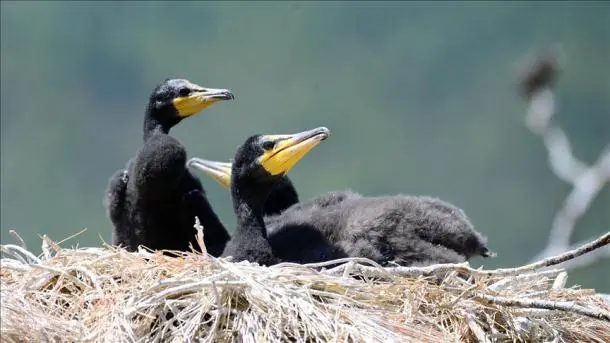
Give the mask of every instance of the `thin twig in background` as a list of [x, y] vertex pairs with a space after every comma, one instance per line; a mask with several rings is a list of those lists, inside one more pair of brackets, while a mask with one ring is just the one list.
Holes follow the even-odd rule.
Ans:
[[[573, 189], [564, 201], [561, 207], [555, 214], [546, 247], [531, 260], [535, 261], [576, 248], [580, 244], [570, 245], [577, 221], [585, 214], [592, 202], [610, 179], [610, 143], [605, 147], [596, 162], [590, 166], [580, 160], [573, 154], [570, 142], [563, 129], [552, 120], [556, 110], [556, 103], [553, 87], [557, 78], [559, 64], [556, 51], [548, 51], [539, 55], [525, 68], [520, 81], [521, 93], [528, 101], [525, 123], [530, 131], [541, 138], [548, 153], [548, 159], [551, 170], [558, 178], [571, 185]], [[565, 268], [581, 267], [594, 263], [600, 259], [610, 257], [610, 246], [597, 251], [586, 258], [576, 260]]]

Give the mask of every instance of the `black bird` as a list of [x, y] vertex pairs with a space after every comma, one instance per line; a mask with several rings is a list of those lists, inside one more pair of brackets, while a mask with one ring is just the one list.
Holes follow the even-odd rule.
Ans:
[[204, 228], [204, 239], [208, 252], [215, 256], [219, 256], [230, 236], [212, 209], [199, 180], [186, 169], [187, 154], [183, 145], [176, 139], [168, 135], [171, 128], [186, 118], [191, 116], [220, 101], [235, 99], [230, 90], [205, 88], [184, 79], [166, 79], [153, 90], [146, 108], [144, 122], [144, 144], [139, 150], [134, 158], [130, 159], [125, 170], [119, 170], [110, 178], [104, 200], [107, 214], [113, 225], [112, 243], [134, 252], [140, 244], [154, 250], [173, 250], [188, 251], [190, 242], [195, 243], [194, 217], [197, 216]]
[[[324, 243], [334, 248], [333, 252], [342, 252], [348, 256], [369, 258], [383, 265], [393, 262], [402, 265], [427, 265], [439, 263], [457, 263], [465, 261], [476, 255], [487, 257], [496, 256], [487, 247], [486, 239], [474, 229], [470, 221], [462, 210], [442, 200], [425, 196], [415, 196], [396, 195], [390, 196], [366, 197], [362, 196], [351, 198], [324, 208], [312, 206], [303, 208], [291, 207], [279, 215], [266, 217], [265, 220], [268, 236], [273, 237], [305, 228], [316, 231], [324, 239]], [[312, 248], [303, 246], [306, 251]], [[318, 255], [324, 259], [329, 257]]]
[[[314, 197], [307, 201], [303, 202], [299, 202], [299, 196], [292, 182], [288, 176], [284, 174], [277, 182], [270, 193], [265, 203], [263, 212], [265, 216], [271, 216], [280, 214], [289, 207], [293, 207], [296, 209], [301, 209], [312, 206], [317, 207], [323, 207], [330, 206], [349, 198], [359, 197], [360, 195], [350, 190], [345, 190], [333, 191]], [[187, 162], [187, 166], [205, 173], [225, 188], [230, 188], [231, 172], [231, 163], [208, 160], [194, 157]]]
[[[393, 262], [403, 265], [428, 265], [438, 263], [459, 263], [476, 256], [491, 257], [496, 255], [487, 248], [486, 239], [476, 231], [464, 211], [447, 202], [427, 196], [397, 196], [364, 197], [349, 190], [329, 192], [301, 203], [283, 201], [282, 193], [297, 194], [285, 174], [272, 191], [265, 205], [265, 222], [270, 241], [285, 241], [284, 236], [292, 237], [298, 231], [301, 236], [300, 243], [274, 246], [278, 255], [294, 262], [315, 262], [348, 256], [370, 258], [382, 264]], [[226, 188], [230, 185], [231, 164], [194, 158], [189, 161], [189, 165], [206, 173]], [[281, 205], [281, 213], [274, 214], [267, 210], [268, 204], [275, 202]]]
[[263, 209], [266, 201], [271, 191], [291, 168], [314, 147], [329, 136], [330, 132], [327, 128], [322, 127], [291, 135], [254, 135], [250, 137], [238, 148], [232, 165], [230, 186], [234, 210], [237, 220], [237, 228], [230, 240], [227, 244], [222, 256], [232, 256], [235, 262], [246, 260], [264, 265], [270, 265], [283, 261], [282, 257], [276, 254], [274, 247], [283, 245], [287, 248], [298, 245], [301, 238], [297, 235], [286, 235], [286, 240], [273, 242], [268, 238], [265, 226]]

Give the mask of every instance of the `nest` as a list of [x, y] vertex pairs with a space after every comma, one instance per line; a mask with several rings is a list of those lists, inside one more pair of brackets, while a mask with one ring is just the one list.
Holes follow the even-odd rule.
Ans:
[[358, 258], [338, 260], [313, 265], [283, 264], [267, 267], [245, 262], [235, 263], [230, 260], [193, 252], [174, 257], [163, 253], [142, 250], [132, 253], [114, 247], [65, 249], [43, 236], [43, 255], [35, 256], [20, 245], [2, 245], [4, 257], [1, 261], [1, 338], [7, 342], [36, 342], [40, 341], [97, 342], [229, 342], [330, 342], [506, 342], [610, 342], [610, 305], [592, 290], [565, 287], [567, 271], [548, 267], [609, 244], [610, 233], [596, 241], [567, 254], [517, 268], [490, 270], [472, 269], [466, 264], [449, 264], [424, 267], [382, 267], [369, 260]]

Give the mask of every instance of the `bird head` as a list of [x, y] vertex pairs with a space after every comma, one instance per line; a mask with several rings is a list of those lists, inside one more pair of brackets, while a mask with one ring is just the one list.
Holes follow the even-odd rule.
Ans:
[[257, 185], [272, 186], [276, 183], [285, 175], [309, 152], [322, 141], [330, 136], [330, 130], [325, 127], [319, 127], [315, 129], [293, 134], [271, 135], [252, 135], [237, 150], [234, 160], [231, 165], [231, 184], [242, 186], [250, 181], [254, 181]]
[[167, 130], [185, 118], [192, 116], [201, 112], [212, 105], [221, 101], [232, 100], [235, 98], [233, 93], [227, 89], [218, 89], [203, 87], [185, 79], [167, 78], [155, 88], [150, 96], [147, 109], [147, 113], [155, 123], [159, 123]]

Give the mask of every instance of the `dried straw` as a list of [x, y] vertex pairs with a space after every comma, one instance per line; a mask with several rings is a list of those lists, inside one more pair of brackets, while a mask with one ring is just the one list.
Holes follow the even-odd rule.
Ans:
[[[517, 268], [485, 271], [471, 268], [466, 264], [433, 266], [422, 268], [383, 268], [368, 260], [359, 258], [313, 265], [280, 264], [268, 268], [245, 262], [237, 263], [196, 253], [181, 253], [178, 258], [144, 250], [132, 253], [114, 247], [65, 249], [43, 236], [43, 255], [35, 256], [22, 246], [1, 245], [4, 256], [1, 261], [1, 338], [7, 342], [61, 341], [74, 342], [274, 342], [279, 341], [322, 342], [457, 342], [560, 341], [610, 342], [610, 305], [593, 291], [576, 287], [564, 288], [567, 275], [562, 269], [540, 270], [554, 264], [546, 262]], [[584, 253], [606, 245], [610, 242], [610, 232], [587, 246]]]

